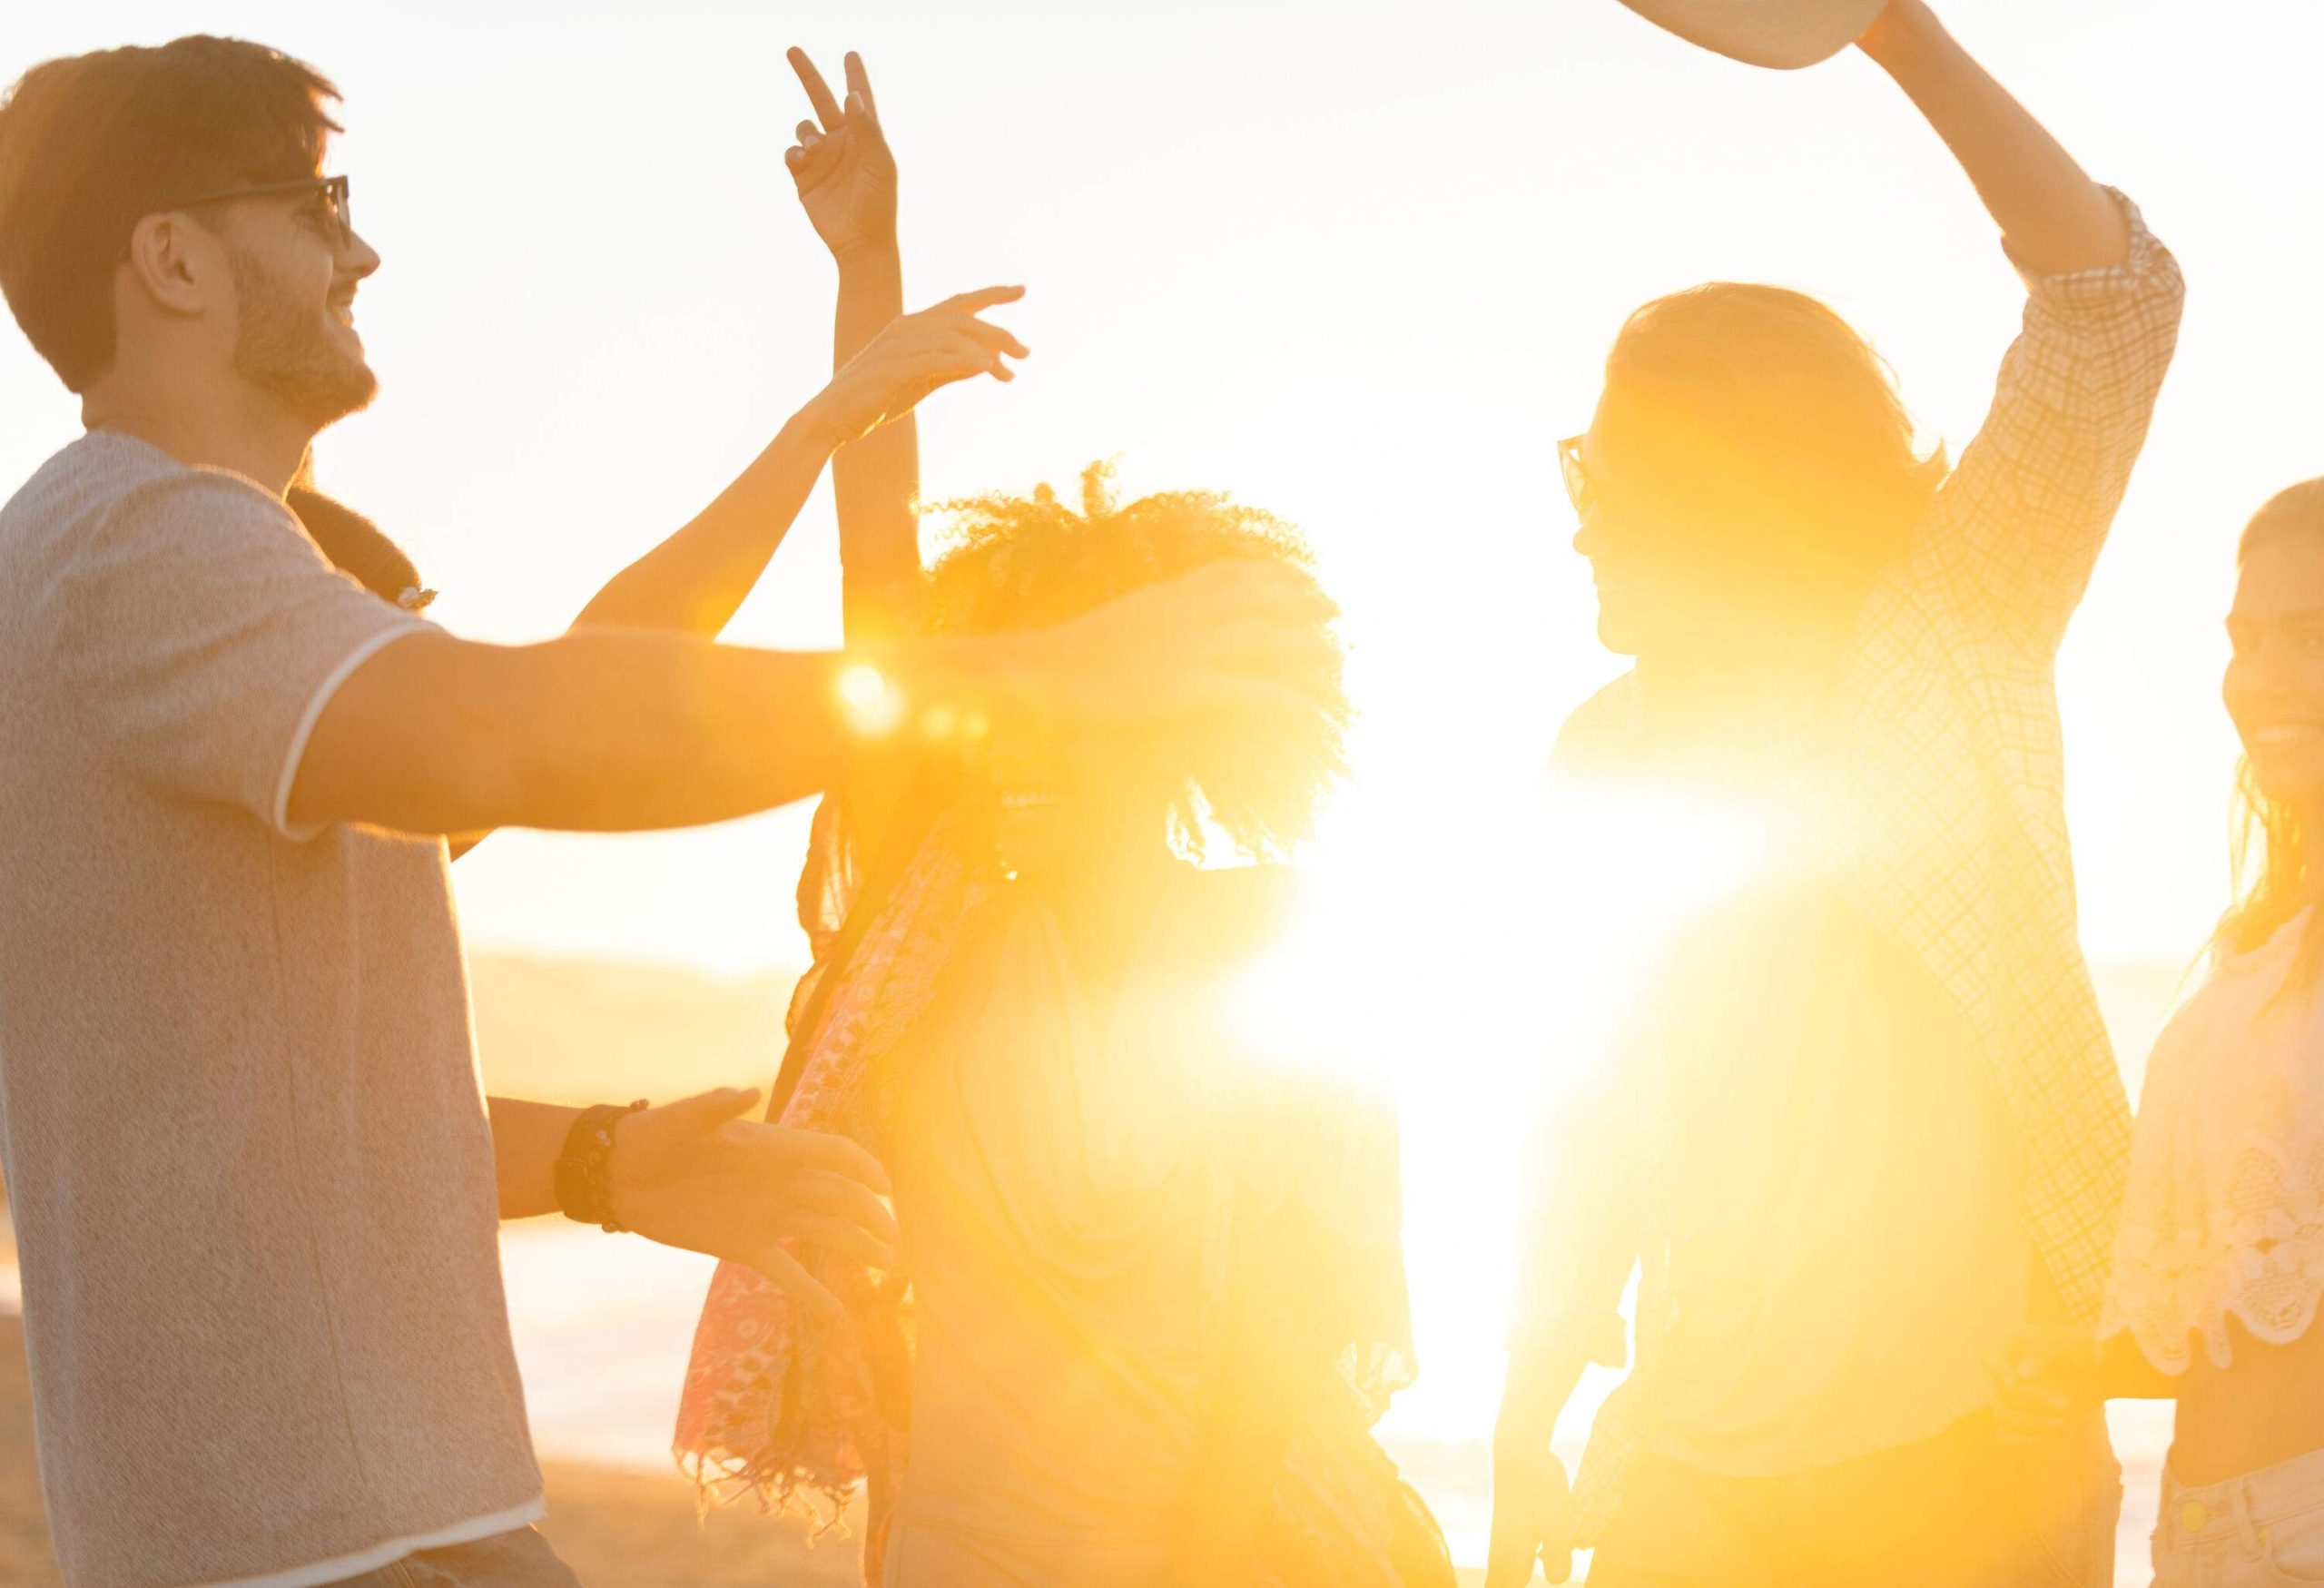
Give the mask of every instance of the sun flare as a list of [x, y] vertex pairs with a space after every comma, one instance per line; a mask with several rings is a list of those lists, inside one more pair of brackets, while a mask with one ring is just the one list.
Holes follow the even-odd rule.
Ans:
[[1408, 835], [1430, 826], [1411, 805], [1424, 794], [1359, 785], [1334, 807], [1307, 863], [1300, 903], [1276, 948], [1247, 973], [1236, 1004], [1244, 1035], [1260, 1053], [1393, 1094], [1399, 1107], [1404, 1166], [1406, 1254], [1423, 1376], [1391, 1414], [1392, 1425], [1410, 1437], [1457, 1439], [1490, 1424], [1498, 1394], [1513, 1251], [1530, 1193], [1535, 1141], [1560, 1099], [1589, 1077], [1672, 928], [1745, 883], [1766, 857], [1767, 839], [1754, 818], [1707, 801], [1546, 783], [1467, 809], [1458, 855], [1416, 852]]

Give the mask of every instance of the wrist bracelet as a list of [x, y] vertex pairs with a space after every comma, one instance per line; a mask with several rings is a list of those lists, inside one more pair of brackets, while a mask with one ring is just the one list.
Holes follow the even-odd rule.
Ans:
[[627, 1115], [645, 1110], [651, 1105], [642, 1098], [626, 1106], [597, 1105], [585, 1110], [573, 1125], [553, 1171], [556, 1205], [566, 1217], [577, 1222], [599, 1225], [606, 1233], [622, 1233], [625, 1228], [613, 1217], [610, 1169], [615, 1127]]

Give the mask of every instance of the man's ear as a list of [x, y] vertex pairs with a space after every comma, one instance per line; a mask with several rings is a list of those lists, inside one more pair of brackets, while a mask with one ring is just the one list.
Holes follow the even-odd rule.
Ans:
[[146, 215], [138, 222], [130, 239], [126, 261], [133, 288], [162, 313], [192, 318], [212, 308], [221, 292], [231, 291], [231, 271], [222, 241], [182, 212], [162, 212]]

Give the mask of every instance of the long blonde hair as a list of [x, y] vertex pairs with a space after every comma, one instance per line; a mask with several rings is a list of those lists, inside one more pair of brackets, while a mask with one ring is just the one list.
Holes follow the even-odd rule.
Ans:
[[[2217, 952], [2240, 954], [2261, 947], [2311, 902], [2311, 859], [2309, 836], [2299, 811], [2288, 802], [2272, 797], [2260, 786], [2247, 758], [2238, 768], [2231, 857], [2234, 900], [2214, 936]], [[2248, 524], [2239, 543], [2239, 567], [2258, 546], [2298, 533], [2317, 538], [2317, 554], [2324, 557], [2324, 477], [2289, 487], [2267, 501]], [[2310, 932], [2303, 950], [2303, 965], [2309, 972], [2324, 967], [2324, 933]]]

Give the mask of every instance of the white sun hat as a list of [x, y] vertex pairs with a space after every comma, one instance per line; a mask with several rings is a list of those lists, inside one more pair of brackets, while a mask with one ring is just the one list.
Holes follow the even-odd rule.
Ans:
[[1631, 10], [1690, 42], [1751, 64], [1792, 70], [1816, 64], [1837, 53], [1860, 36], [1883, 9], [1886, 0], [1622, 0]]

